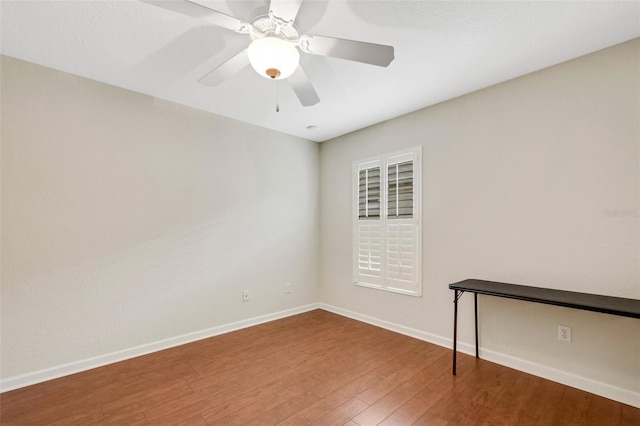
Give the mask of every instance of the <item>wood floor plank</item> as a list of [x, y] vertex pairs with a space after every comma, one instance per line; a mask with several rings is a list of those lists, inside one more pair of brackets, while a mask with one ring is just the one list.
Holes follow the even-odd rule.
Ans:
[[442, 357], [436, 359], [431, 363], [422, 371], [427, 385], [423, 388], [405, 403], [385, 419], [379, 424], [388, 426], [395, 425], [399, 426], [412, 424], [425, 414], [435, 403], [442, 399], [443, 395], [430, 389], [428, 385], [438, 379], [443, 369], [449, 366], [450, 361], [449, 354], [445, 353]]
[[565, 425], [569, 424], [578, 426], [587, 424], [587, 411], [593, 395], [578, 389], [572, 388], [567, 388], [559, 402], [560, 409], [556, 411], [551, 423], [555, 425]]
[[568, 388], [558, 383], [545, 380], [542, 380], [530, 401], [527, 409], [521, 416], [517, 423], [518, 426], [526, 426], [547, 425], [551, 424], [556, 413], [560, 408], [559, 402]]
[[613, 401], [596, 395], [592, 395], [586, 417], [586, 425], [591, 426], [616, 426], [620, 424], [621, 420], [622, 405]]
[[250, 377], [245, 377], [244, 380], [238, 383], [234, 382], [233, 386], [215, 386], [197, 391], [182, 398], [149, 408], [144, 412], [148, 419], [152, 420], [170, 416], [174, 418], [194, 412], [206, 413], [209, 414], [238, 397], [256, 388], [260, 388], [288, 375], [296, 374], [292, 370], [286, 369], [280, 370], [270, 370], [265, 373]]
[[86, 410], [67, 416], [61, 418], [56, 421], [50, 422], [47, 418], [46, 423], [49, 426], [67, 426], [82, 425], [97, 424], [103, 421], [104, 417], [99, 407], [87, 410]]
[[123, 413], [118, 413], [110, 415], [104, 415], [98, 424], [111, 425], [116, 425], [139, 426], [148, 425], [149, 423], [146, 417], [143, 413], [138, 413], [126, 411], [121, 412]]
[[410, 342], [411, 346], [400, 353], [392, 357], [390, 357], [383, 363], [371, 371], [383, 377], [387, 377], [395, 373], [407, 365], [411, 364], [416, 361], [421, 361], [425, 351], [424, 347], [417, 342]]
[[508, 426], [516, 424], [529, 407], [532, 398], [540, 384], [542, 379], [528, 374], [520, 373], [512, 386], [507, 386], [488, 417], [483, 424], [487, 426]]
[[[88, 398], [86, 399], [74, 397], [62, 400], [57, 398], [55, 403], [50, 404], [40, 403], [36, 405], [23, 407], [21, 410], [17, 410], [11, 414], [2, 413], [0, 416], [3, 425], [7, 425], [14, 424], [18, 425], [25, 424], [44, 424], [53, 423], [67, 418], [72, 419], [77, 417], [92, 416], [94, 412], [100, 406], [92, 399]], [[4, 411], [6, 404], [2, 403], [0, 407]]]
[[193, 393], [193, 390], [190, 388], [185, 380], [179, 380], [175, 382], [169, 382], [165, 384], [148, 389], [144, 389], [136, 393], [123, 396], [101, 405], [104, 415], [110, 415], [122, 412], [144, 412], [147, 408], [164, 404], [177, 398], [182, 398]]
[[403, 405], [386, 418], [379, 424], [382, 426], [397, 426], [412, 425], [419, 419], [437, 402], [443, 397], [442, 395], [434, 392], [426, 387], [424, 387]]
[[440, 373], [437, 379], [429, 384], [429, 389], [433, 391], [444, 395], [456, 387], [463, 384], [463, 381], [467, 375], [474, 371], [480, 361], [475, 358], [464, 354], [458, 354], [457, 369], [457, 375], [451, 375], [451, 365]]
[[286, 389], [271, 396], [260, 399], [246, 406], [242, 409], [229, 414], [223, 417], [212, 420], [207, 424], [225, 426], [243, 426], [256, 419], [264, 413], [269, 411], [296, 396], [299, 392], [290, 389]]
[[371, 358], [361, 363], [354, 364], [350, 363], [339, 369], [339, 373], [334, 377], [315, 387], [313, 390], [319, 396], [323, 397], [331, 393], [360, 376], [372, 372], [379, 377], [384, 377], [385, 372], [378, 370], [381, 366], [391, 363], [402, 362], [403, 358], [400, 356], [411, 350], [399, 345], [393, 345], [389, 350], [384, 350], [379, 353], [374, 354]]
[[370, 406], [359, 399], [354, 397], [330, 411], [310, 424], [316, 426], [330, 426], [343, 424], [349, 421], [364, 410]]
[[[276, 425], [289, 418], [301, 410], [311, 405], [319, 399], [319, 397], [311, 392], [308, 391], [297, 395], [266, 412], [259, 417], [257, 419], [260, 424], [265, 424]], [[247, 425], [251, 425], [250, 421]]]
[[492, 408], [491, 404], [498, 400], [496, 395], [505, 390], [496, 386], [499, 382], [507, 386], [514, 381], [518, 373], [514, 370], [509, 369], [481, 360], [473, 371], [463, 377], [429, 410], [430, 414], [449, 422], [469, 424], [473, 418], [474, 422], [484, 420], [489, 414]]
[[488, 407], [493, 408], [505, 392], [513, 386], [517, 379], [522, 373], [512, 369], [503, 367], [493, 363], [481, 361], [476, 369], [464, 379], [465, 385], [474, 387], [478, 390], [473, 398], [473, 402]]
[[[289, 400], [283, 401], [280, 405], [285, 404], [292, 399], [297, 398], [299, 394], [307, 393], [302, 386], [296, 393], [296, 388], [300, 382], [311, 376], [310, 373], [293, 371], [292, 373], [265, 384], [261, 385], [256, 385], [250, 388], [245, 392], [240, 394], [236, 393], [232, 394], [232, 398], [218, 398], [218, 405], [212, 408], [207, 409], [201, 412], [203, 417], [207, 423], [211, 423], [216, 420], [242, 410], [246, 407], [266, 398], [273, 398], [273, 396], [288, 389], [294, 392]], [[270, 411], [276, 408], [275, 406]]]
[[202, 425], [206, 424], [267, 426], [336, 425], [360, 426], [378, 423], [385, 426], [474, 424], [497, 425], [640, 425], [640, 409], [593, 395], [463, 354], [458, 355], [458, 375], [451, 375], [451, 350], [321, 310], [315, 310], [61, 378], [0, 394], [0, 422], [1, 426], [26, 425]]
[[[491, 412], [491, 408], [472, 402], [472, 392], [466, 395], [462, 394], [451, 396], [446, 395], [435, 403], [429, 410], [424, 417], [428, 418], [433, 417], [444, 421], [448, 424], [482, 424]], [[416, 423], [423, 424], [421, 421]]]
[[[421, 358], [421, 353], [413, 351], [409, 358], [393, 362], [394, 371], [378, 383], [372, 386], [358, 395], [358, 398], [370, 405], [381, 399], [390, 392], [418, 373], [426, 365]], [[385, 371], [376, 371], [380, 374], [385, 374]], [[387, 365], [392, 364], [390, 361]]]
[[629, 406], [630, 405], [621, 404], [621, 415], [620, 426], [635, 426], [640, 425], [640, 409]]
[[422, 390], [426, 388], [426, 382], [421, 378], [415, 376], [408, 380], [371, 405], [352, 420], [359, 424], [378, 424], [394, 412], [414, 396]]
[[[428, 412], [424, 414], [413, 423], [412, 422], [412, 426], [445, 426], [449, 425], [449, 422], [437, 416]], [[396, 426], [404, 426], [399, 424]]]
[[199, 414], [185, 415], [178, 416], [178, 415], [173, 414], [159, 419], [157, 419], [149, 423], [155, 426], [206, 426], [207, 424], [204, 420]]
[[352, 420], [360, 424], [378, 424], [388, 418], [407, 402], [412, 399], [415, 395], [427, 389], [428, 384], [435, 380], [437, 376], [433, 370], [444, 367], [446, 362], [445, 358], [446, 352], [442, 352], [434, 348], [426, 353], [423, 360], [425, 363], [423, 368], [418, 371], [415, 375], [374, 403]]
[[369, 373], [362, 376], [320, 399], [315, 403], [297, 413], [282, 423], [281, 426], [288, 426], [305, 425], [310, 424], [338, 407], [372, 385], [380, 381], [380, 377], [373, 373]]

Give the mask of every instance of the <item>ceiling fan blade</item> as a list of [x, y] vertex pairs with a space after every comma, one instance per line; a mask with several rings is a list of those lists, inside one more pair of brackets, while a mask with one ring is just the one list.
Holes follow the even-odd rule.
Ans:
[[394, 58], [394, 50], [393, 46], [382, 45], [371, 43], [313, 35], [302, 35], [299, 40], [299, 46], [301, 50], [307, 53], [333, 57], [385, 67], [389, 65]]
[[199, 83], [208, 86], [216, 86], [229, 77], [233, 75], [249, 65], [249, 61], [247, 51], [247, 49], [245, 49], [231, 58], [198, 80]]
[[205, 20], [217, 26], [243, 34], [248, 34], [251, 29], [251, 25], [234, 17], [193, 2], [186, 0], [140, 0], [140, 1], [181, 14]]
[[286, 22], [293, 22], [297, 15], [302, 0], [271, 0], [269, 10], [270, 14]]
[[303, 106], [312, 106], [318, 103], [320, 100], [317, 94], [301, 66], [299, 64], [296, 71], [290, 76], [287, 79]]

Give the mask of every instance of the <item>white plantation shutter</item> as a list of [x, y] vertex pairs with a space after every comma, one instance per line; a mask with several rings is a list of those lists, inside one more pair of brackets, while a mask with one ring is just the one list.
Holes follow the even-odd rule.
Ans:
[[382, 198], [382, 182], [381, 165], [379, 161], [372, 161], [361, 164], [356, 170], [356, 183], [357, 193], [356, 217], [355, 248], [354, 253], [356, 265], [355, 270], [355, 275], [368, 282], [378, 284], [382, 283], [383, 256], [382, 227], [381, 222]]
[[354, 284], [359, 285], [419, 296], [421, 295], [421, 271], [420, 148], [382, 157], [377, 159], [354, 163]]

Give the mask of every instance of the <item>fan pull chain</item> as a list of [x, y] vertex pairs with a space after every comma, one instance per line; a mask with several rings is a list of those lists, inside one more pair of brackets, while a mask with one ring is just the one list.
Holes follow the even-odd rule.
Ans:
[[276, 112], [279, 112], [279, 83], [277, 79], [276, 82]]

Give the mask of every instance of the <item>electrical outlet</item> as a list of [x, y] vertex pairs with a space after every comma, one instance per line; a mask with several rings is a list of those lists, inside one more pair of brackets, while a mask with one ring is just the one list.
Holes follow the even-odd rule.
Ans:
[[291, 293], [291, 285], [290, 283], [286, 283], [285, 286], [285, 293]]
[[571, 343], [571, 327], [567, 326], [559, 325], [558, 328], [558, 340], [567, 342]]
[[249, 294], [248, 290], [243, 290], [242, 293], [242, 301], [245, 302], [249, 301]]

